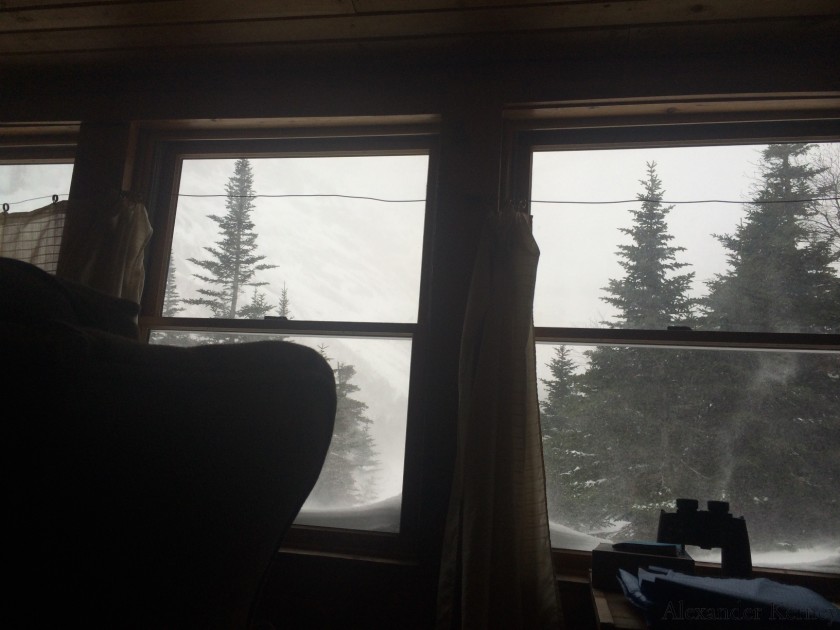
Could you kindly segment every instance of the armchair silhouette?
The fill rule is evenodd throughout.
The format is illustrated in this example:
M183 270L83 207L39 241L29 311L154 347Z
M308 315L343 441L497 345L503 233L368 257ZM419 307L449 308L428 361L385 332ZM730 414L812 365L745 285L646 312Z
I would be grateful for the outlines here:
M9 627L164 628L250 628L257 623L255 612L270 565L283 538L317 479L332 436L336 399L332 369L315 350L292 343L271 341L187 348L147 345L135 339L137 306L60 280L28 264L0 258L0 351L5 372L3 417L10 439L6 442L11 484L6 556L13 585L6 593L12 609L4 615Z

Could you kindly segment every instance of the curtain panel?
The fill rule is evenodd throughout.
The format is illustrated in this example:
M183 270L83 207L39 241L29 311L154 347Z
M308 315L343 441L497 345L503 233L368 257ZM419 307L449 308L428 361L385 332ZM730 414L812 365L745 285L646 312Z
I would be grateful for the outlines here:
M20 260L37 266L47 272L55 274L57 266L68 201L60 201L32 211L26 212L3 212L0 216L0 256Z
M12 258L33 264L50 273L111 295L138 303L141 299L145 280L144 255L152 233L145 205L121 195L92 201L59 201L34 211L17 213L3 212L0 216L0 256Z
M511 207L490 216L483 232L473 272L461 344L459 390L458 445L439 581L437 629L534 629L560 627L560 612L551 556L537 390L533 324L533 299L539 250L532 234L530 216Z
M77 282L111 295L138 303L141 299L145 280L144 256L152 231L145 206L121 194L114 197L108 196L94 200L70 200L67 218L56 275L65 279Z

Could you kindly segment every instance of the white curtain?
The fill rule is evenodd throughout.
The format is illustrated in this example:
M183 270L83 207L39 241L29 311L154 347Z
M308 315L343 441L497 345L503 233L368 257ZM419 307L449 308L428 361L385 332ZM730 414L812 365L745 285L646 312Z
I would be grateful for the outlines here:
M144 254L152 233L145 206L120 195L93 201L60 201L30 212L0 213L0 255L28 262L60 277L74 281L114 296L140 303L145 279Z
M91 201L69 200L68 215L61 247L61 253L56 275L85 285L111 295L139 303L142 295L145 277L144 260L145 249L151 237L152 231L144 205L121 195Z
M456 465L444 543L438 595L438 629L536 629L560 627L560 610L552 565L539 418L533 326L533 298L539 250L532 234L530 216L511 207L490 217L482 236L472 279L463 332L460 359L458 438Z
M17 259L33 264L50 273L56 273L68 201L60 201L30 212L3 212L0 216L0 256Z

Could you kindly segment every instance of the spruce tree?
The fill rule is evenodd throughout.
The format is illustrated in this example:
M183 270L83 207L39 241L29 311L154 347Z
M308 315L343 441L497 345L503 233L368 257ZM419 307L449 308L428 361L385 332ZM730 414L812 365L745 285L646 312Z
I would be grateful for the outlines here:
M278 316L282 318L293 319L290 308L290 301L287 288L285 282L281 291L279 303L278 308Z
M814 178L814 191L816 196L820 198L814 205L809 214L806 225L811 238L816 241L824 241L828 243L835 263L840 262L840 143L823 144L816 153L814 161L817 171Z
M550 519L571 527L589 530L606 524L602 505L597 500L597 480L601 478L602 461L597 448L597 441L589 425L585 402L581 395L577 368L570 349L565 344L556 348L553 356L547 365L552 378L541 380L547 393L540 402L544 461L546 473L546 491Z
M632 238L632 244L618 246L619 263L625 271L624 277L610 280L605 290L608 296L601 299L620 310L614 325L627 328L663 329L670 325L684 324L691 319L694 302L688 295L694 272L679 274L674 273L688 265L676 261L676 254L686 248L669 245L673 237L668 232L666 220L673 206L662 206L663 191L661 181L657 175L655 162L648 162L647 167L647 180L640 180L644 191L636 195L642 208L630 211L633 221L632 228L618 228Z
M263 319L274 308L267 300L267 296L255 287L253 290L250 302L240 310L240 317L250 319ZM281 293L276 317L284 319L293 319L291 312L291 304L286 285L284 283ZM249 340L253 341L262 340L269 340L280 341L289 340L289 336L285 334L273 333L267 334L249 333L247 337L239 336L241 340Z
M366 416L367 404L353 397L360 388L352 382L356 372L352 365L337 361L333 369L336 383L337 406L332 441L319 478L310 496L317 501L332 507L354 505L368 502L376 496L377 475L379 468L374 440L370 432L372 421ZM321 353L328 361L332 361L326 354L326 346L320 346Z
M177 317L184 309L177 285L176 278L176 270L173 253L170 258L165 287L164 299L161 313L163 317ZM177 330L158 330L150 332L150 343L185 347L198 344L199 340L196 334Z
M835 490L840 482L840 386L840 362L835 355L774 352L734 352L718 362L719 384L714 394L716 421L730 436L730 469L727 474L727 497L746 517L753 538L792 545L810 542L840 519L840 504ZM809 162L809 144L772 144L763 149L759 184L753 202L746 206L746 217L733 234L718 237L728 252L729 269L709 282L706 324L710 329L764 332L840 333L840 286L829 241L813 238L808 226L814 210L814 180L822 171Z
M707 314L706 325L712 329L732 331L818 333L840 332L840 312L837 307L837 272L832 268L833 256L829 242L809 238L808 222L815 208L813 178L821 172L808 162L809 144L770 144L762 152L761 179L753 202L746 205L746 217L733 234L717 237L727 251L729 270L708 282L710 293L706 301Z
M592 437L585 451L599 462L598 476L587 481L598 487L590 509L590 527L596 528L609 521L626 523L619 536L654 537L658 510L672 503L678 488L686 492L696 481L686 474L687 467L697 470L705 455L702 429L695 424L700 404L692 387L694 370L688 351L604 345L587 352L587 370L578 380L587 427ZM692 325L695 300L688 295L694 273L679 273L687 264L676 261L676 255L684 249L672 245L666 219L672 207L662 205L663 189L654 163L647 163L647 179L641 180L642 192L637 195L641 207L630 211L632 226L620 230L631 237L630 244L619 245L617 255L625 276L609 280L602 299L619 310L614 321L606 324L628 328L664 329L669 325Z
M251 301L239 309L238 313L241 318L250 319L262 319L266 314L272 310L272 305L268 303L266 295L258 290L256 286L252 289Z
M288 320L294 319L291 310L291 304L286 284L284 283L280 293L280 297L277 310L277 317L281 319ZM287 340L289 335L275 335L274 338L280 340Z
M256 300L241 307L240 298L247 288L263 286L268 283L255 280L256 272L276 267L262 262L266 256L256 254L258 234L254 230L255 226L251 218L254 207L253 173L249 159L236 160L233 174L226 183L226 215L208 215L219 227L220 239L212 246L203 247L211 256L201 260L191 257L189 261L205 270L206 274L193 274L197 278L210 286L197 289L203 297L184 300L185 303L206 306L216 318L254 317L266 315L272 308L255 292L253 296Z
M176 277L176 270L173 256L171 256L167 276L162 314L163 317L177 317L179 313L183 311L185 307L181 306L181 298L177 288Z

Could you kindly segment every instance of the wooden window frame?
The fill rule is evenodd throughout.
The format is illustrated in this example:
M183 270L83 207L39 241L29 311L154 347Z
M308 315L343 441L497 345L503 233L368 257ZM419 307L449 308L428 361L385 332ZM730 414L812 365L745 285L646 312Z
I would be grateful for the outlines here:
M734 96L726 95L719 97L606 100L513 106L506 109L503 137L502 185L504 198L530 203L531 156L536 146L544 150L681 146L685 145L756 144L783 141L840 141L840 94ZM777 333L744 333L662 330L656 331L550 327L535 327L535 340L559 343L606 344L617 341L630 345L766 349L783 350L840 350L840 335L808 335ZM808 587L835 601L840 601L840 573L834 573L755 567L752 575ZM553 547L552 553L557 581L568 585L588 581L592 552ZM720 565L716 563L696 562L698 575L719 575Z
M384 118L358 118L136 122L132 131L132 193L146 204L154 233L146 254L146 277L139 324L144 340L151 330L199 330L263 332L378 338L412 338L400 527L397 533L293 525L285 538L280 552L346 557L412 564L419 562L421 471L420 451L424 429L417 402L422 395L421 386L429 319L429 281L439 154L438 118L430 116L400 116ZM190 158L225 157L310 157L326 155L382 155L387 153L429 155L417 320L413 323L279 320L221 320L210 318L165 318L161 314L173 233L181 160Z
M55 124L27 125L0 125L0 164L19 164L26 165L49 164L71 164L75 162L79 125L71 123L57 123ZM5 199L0 201L6 203Z

